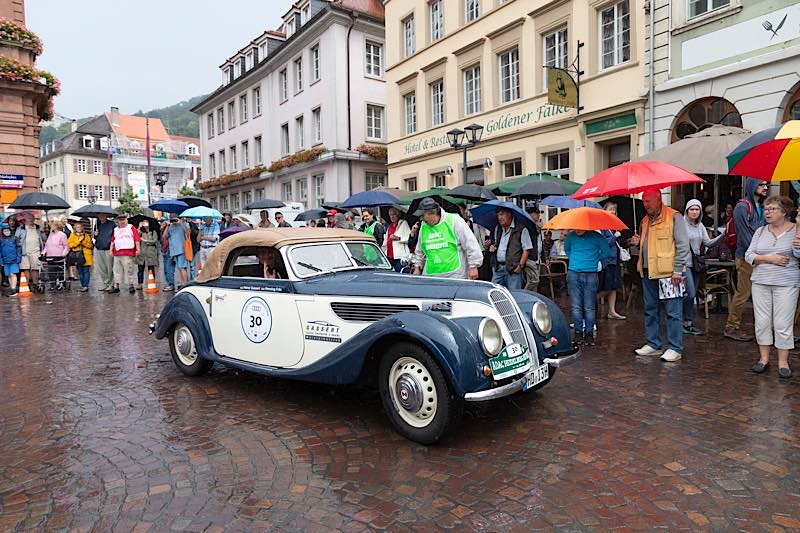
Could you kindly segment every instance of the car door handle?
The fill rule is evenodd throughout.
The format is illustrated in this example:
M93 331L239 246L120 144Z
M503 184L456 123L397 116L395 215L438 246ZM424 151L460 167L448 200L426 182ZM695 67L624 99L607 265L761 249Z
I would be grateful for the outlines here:
M226 296L225 294L220 295L218 294L214 295L214 297L215 301L224 300Z

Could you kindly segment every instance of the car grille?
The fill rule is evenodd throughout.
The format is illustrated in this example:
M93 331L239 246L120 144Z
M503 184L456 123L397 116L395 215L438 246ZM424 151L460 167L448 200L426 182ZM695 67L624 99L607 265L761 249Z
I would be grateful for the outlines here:
M373 322L404 311L419 311L419 306L410 304L381 304L333 302L331 307L335 314L340 318L347 321L366 322Z
M501 316L506 327L509 331L513 342L528 348L528 344L523 325L517 312L516 306L502 290L493 289L489 294L490 300Z

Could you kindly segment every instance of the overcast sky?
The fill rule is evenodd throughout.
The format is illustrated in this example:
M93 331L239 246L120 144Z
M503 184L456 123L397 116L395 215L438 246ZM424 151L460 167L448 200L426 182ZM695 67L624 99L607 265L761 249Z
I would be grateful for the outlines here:
M56 112L73 119L99 114L114 106L127 113L167 106L213 90L220 84L222 76L217 66L266 29L275 29L284 13L291 5L290 0L139 0L135 2L99 0L26 0L26 26L43 39L44 52L37 62L37 67L51 72L62 82L62 91L55 103Z

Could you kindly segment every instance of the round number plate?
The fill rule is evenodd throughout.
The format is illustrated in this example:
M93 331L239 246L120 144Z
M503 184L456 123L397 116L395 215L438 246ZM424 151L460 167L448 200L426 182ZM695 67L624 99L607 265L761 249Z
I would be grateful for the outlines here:
M252 297L244 304L241 315L241 323L242 329L246 337L253 343L260 343L266 340L270 335L272 324L272 317L270 308L266 301L259 297Z

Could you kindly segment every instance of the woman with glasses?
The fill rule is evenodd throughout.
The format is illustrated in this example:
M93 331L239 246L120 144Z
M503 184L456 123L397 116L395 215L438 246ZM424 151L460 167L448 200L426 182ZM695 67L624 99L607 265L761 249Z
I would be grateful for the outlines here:
M788 361L788 351L794 348L794 319L800 287L800 267L797 260L800 255L800 238L795 225L788 219L794 204L787 196L766 198L763 210L767 225L756 230L744 259L753 266L752 281L752 292L755 320L755 336L759 346L760 360L751 368L754 373L764 373L769 365L771 347L774 345L778 353L778 373L781 378L789 378L792 374Z

